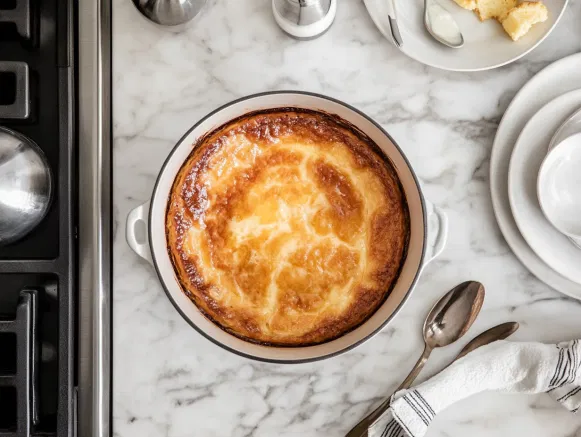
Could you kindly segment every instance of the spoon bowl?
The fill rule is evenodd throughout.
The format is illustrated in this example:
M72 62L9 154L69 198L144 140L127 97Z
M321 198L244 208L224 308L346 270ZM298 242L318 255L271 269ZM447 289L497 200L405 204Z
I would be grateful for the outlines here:
M481 283L473 281L468 281L457 286L440 299L432 308L425 320L423 328L423 336L426 345L432 349L446 346L454 342L463 336L468 330L473 323L481 308L484 297L484 288Z
M435 40L448 47L453 48L461 48L464 44L464 39L459 27L452 15L435 0L424 0L424 24L428 32Z

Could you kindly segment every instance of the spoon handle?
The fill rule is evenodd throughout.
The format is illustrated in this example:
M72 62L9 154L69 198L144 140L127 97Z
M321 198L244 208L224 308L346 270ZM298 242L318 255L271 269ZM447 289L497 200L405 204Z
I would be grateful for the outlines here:
M395 391L394 393L399 391L405 389L409 388L413 383L423 368L427 361L432 351L432 348L425 344L424 350L422 354L414 366L409 374L406 378Z
M388 4L390 11L388 14L388 19L390 27L390 31L394 42L397 47L403 47L403 42L397 20L395 4L394 0L388 0Z
M353 428L349 432L345 437L359 437L367 435L367 431L383 414L390 407L390 397L388 397L372 412L364 418ZM428 359L433 349L425 345L423 353L414 366L410 373L395 391L396 392L410 387L421 371Z

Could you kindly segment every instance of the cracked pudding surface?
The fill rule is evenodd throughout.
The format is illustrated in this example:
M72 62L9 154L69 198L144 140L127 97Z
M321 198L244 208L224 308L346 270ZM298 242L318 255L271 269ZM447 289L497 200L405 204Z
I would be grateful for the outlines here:
M284 108L247 114L220 127L198 141L176 176L166 208L166 232L167 248L181 289L207 317L223 329L244 340L274 346L305 346L326 342L351 331L370 317L385 300L395 284L405 259L410 230L407 204L395 170L371 140L339 117L315 111Z

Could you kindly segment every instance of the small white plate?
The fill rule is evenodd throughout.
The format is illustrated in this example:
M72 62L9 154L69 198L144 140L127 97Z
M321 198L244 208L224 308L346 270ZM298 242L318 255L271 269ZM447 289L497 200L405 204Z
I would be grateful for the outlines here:
M581 104L581 90L576 90L558 97L543 107L528 121L517 140L510 160L508 185L509 199L513 215L521 234L535 253L552 268L565 277L581 285L581 251L571 243L567 237L551 225L544 215L540 207L537 196L537 178L541 164L545 157L548 144L555 132L561 125Z
M559 274L539 258L528 245L520 233L512 215L508 198L508 165L514 145L522 129L531 116L544 105L553 99L567 92L581 88L581 54L575 54L560 60L548 66L531 79L517 94L508 107L500 123L494 140L490 162L490 182L492 202L497 221L501 231L510 247L519 260L539 279L555 289L574 298L581 299L581 286Z
M438 0L441 5L451 13L459 25L464 37L465 43L462 48L452 49L444 46L433 39L424 28L423 19L424 0L396 0L396 16L403 42L400 50L408 56L424 64L445 70L458 71L476 71L496 68L514 61L527 54L537 46L548 36L560 19L569 0L542 0L549 12L548 21L534 25L529 33L516 42L512 41L497 21L492 19L481 23L474 12L461 8L452 0ZM364 0L371 17L381 32L391 41L387 4L387 0Z
M581 134L579 132L565 138L552 148L542 162L538 177L537 192L540 206L546 218L557 230L570 238L581 249Z

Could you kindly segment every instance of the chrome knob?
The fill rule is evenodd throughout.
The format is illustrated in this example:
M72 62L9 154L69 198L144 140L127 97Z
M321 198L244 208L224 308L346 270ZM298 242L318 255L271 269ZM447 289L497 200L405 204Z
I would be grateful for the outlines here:
M22 135L0 126L0 245L5 245L20 239L34 229L45 216L50 205L53 185L50 169L44 153L33 141Z
M198 15L205 4L207 0L132 0L137 9L146 17L157 24L165 26L173 26L185 24Z
M323 34L330 27L334 20L336 14L337 4L337 0L272 0L273 14L276 22L286 33L295 38L300 39L311 39Z

